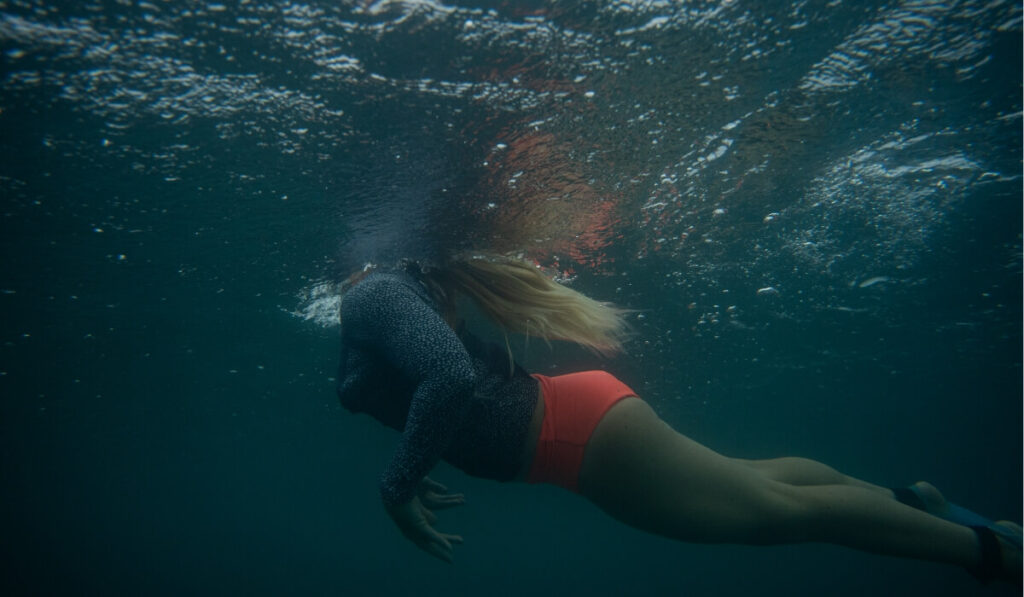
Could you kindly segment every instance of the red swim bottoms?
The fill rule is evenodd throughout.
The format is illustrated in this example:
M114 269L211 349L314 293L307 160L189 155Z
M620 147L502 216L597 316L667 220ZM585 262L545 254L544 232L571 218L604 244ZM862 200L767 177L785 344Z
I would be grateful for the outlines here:
M608 410L621 399L637 395L632 389L607 372L594 370L553 377L533 375L539 382L545 410L540 434L527 482L554 484L578 493L578 482L586 444L597 425Z

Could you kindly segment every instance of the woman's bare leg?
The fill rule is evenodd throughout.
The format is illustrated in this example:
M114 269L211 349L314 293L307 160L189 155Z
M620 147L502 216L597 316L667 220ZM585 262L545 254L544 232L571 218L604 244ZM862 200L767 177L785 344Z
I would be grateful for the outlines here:
M725 457L672 430L643 401L629 397L612 408L601 421L588 444L580 479L581 493L612 516L639 529L685 541L770 544L818 541L843 545L870 552L956 564L972 570L978 567L981 552L973 530L938 518L902 504L876 489L855 484L795 485L773 479L746 463ZM1015 556L1017 574L1021 570L1019 549Z
M758 473L772 480L796 486L821 485L844 485L860 487L871 490L890 498L894 496L890 489L876 485L845 475L822 463L810 459L795 457L784 457L772 459L758 460L737 459L733 460L751 468Z

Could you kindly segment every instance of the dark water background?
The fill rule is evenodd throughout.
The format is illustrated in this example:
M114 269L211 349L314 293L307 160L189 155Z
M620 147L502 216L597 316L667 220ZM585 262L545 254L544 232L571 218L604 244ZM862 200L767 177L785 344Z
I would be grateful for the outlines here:
M767 548L683 545L633 532L561 490L475 481L443 464L434 476L467 493L468 505L443 516L440 528L465 535L454 567L438 564L401 539L379 506L375 481L395 442L394 434L342 411L332 394L337 338L331 281L364 261L459 246L522 251L593 296L641 310L628 356L605 364L561 347L520 346L522 359L540 373L606 365L635 387L678 429L726 454L747 457L806 455L882 485L930 479L952 499L994 517L1021 519L1021 7L1015 2L474 2L70 2L0 1L0 314L0 579L18 594L676 594L709 595L1016 594L1005 587L983 589L961 570L817 545Z

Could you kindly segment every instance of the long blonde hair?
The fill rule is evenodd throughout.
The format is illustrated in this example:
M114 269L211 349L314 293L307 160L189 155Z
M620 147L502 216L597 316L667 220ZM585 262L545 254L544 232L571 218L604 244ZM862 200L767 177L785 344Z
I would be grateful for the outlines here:
M485 315L506 331L551 340L565 340L574 342L605 356L620 352L630 330L624 316L630 312L607 303L596 301L549 278L533 265L520 259L494 255L469 254L450 258L443 266L424 270L423 277L447 313L453 313L457 293L471 298Z

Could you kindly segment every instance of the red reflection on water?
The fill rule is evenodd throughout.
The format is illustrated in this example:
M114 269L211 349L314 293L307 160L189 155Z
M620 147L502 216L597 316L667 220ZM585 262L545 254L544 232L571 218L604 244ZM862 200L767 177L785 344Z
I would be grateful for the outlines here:
M494 249L502 251L523 250L543 264L566 258L577 264L598 267L610 262L605 250L614 240L616 227L620 224L617 195L600 191L598 183L585 175L583 164L573 158L573 145L546 131L521 131L498 136L502 139L488 157L486 174L481 181L488 201L477 209L481 222L491 235L490 241Z

